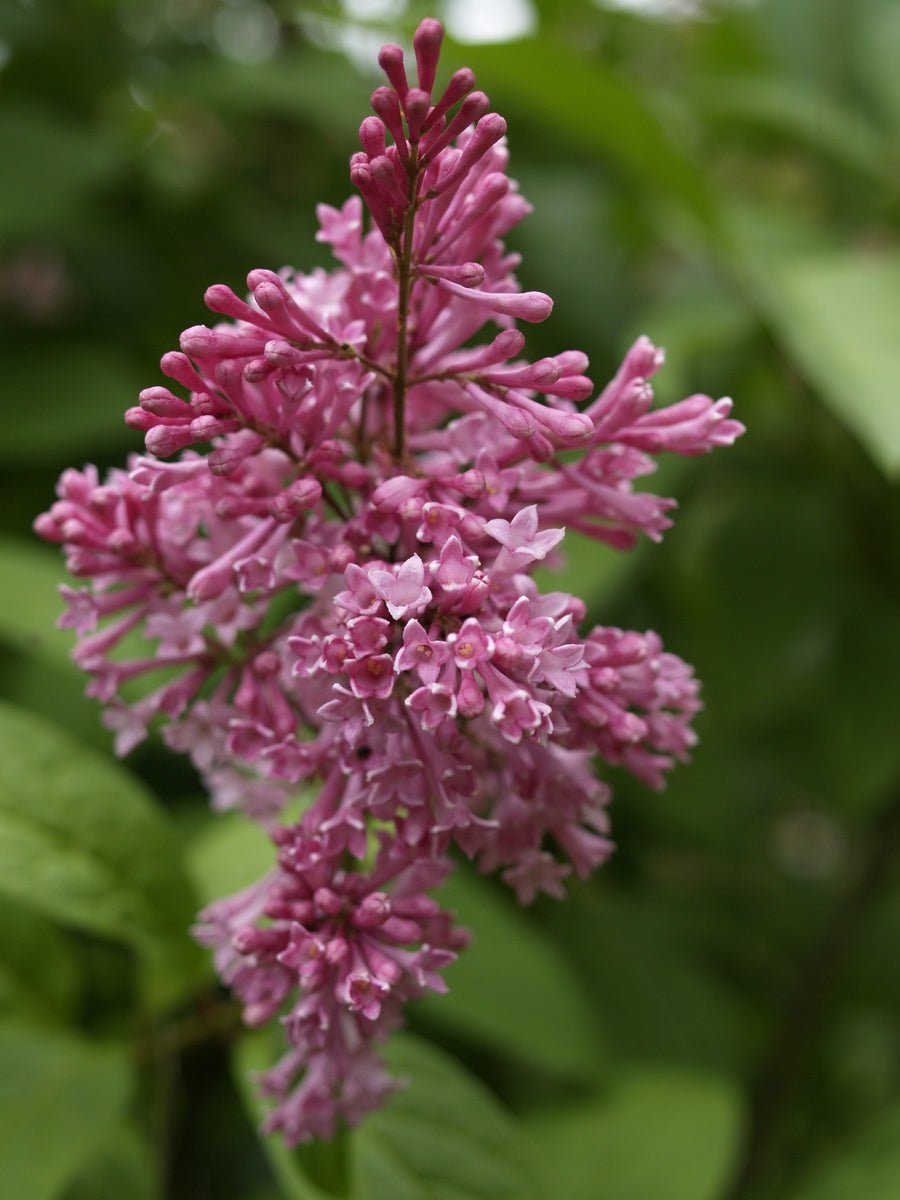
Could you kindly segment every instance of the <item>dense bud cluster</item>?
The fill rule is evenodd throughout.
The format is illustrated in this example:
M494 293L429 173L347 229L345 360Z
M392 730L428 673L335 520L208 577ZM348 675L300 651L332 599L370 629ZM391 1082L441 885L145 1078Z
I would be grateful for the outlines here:
M268 826L278 867L258 885L202 913L198 933L254 1026L280 1015L290 1048L263 1084L277 1102L269 1121L292 1142L333 1133L339 1119L355 1122L394 1086L373 1049L399 1022L405 1002L444 985L440 973L466 941L432 896L458 849L485 871L497 870L525 904L541 892L560 897L567 875L587 876L608 854L608 785L595 776L596 758L624 767L654 788L692 746L698 687L689 666L663 650L657 635L602 627L580 634L585 605L570 594L539 592L532 569L555 554L567 525L621 550L663 533L674 502L632 489L660 451L697 455L740 435L728 402L698 395L654 411L650 381L663 355L642 337L597 398L578 350L528 362L517 321L542 321L553 305L543 292L520 292L502 238L529 210L506 171L505 126L465 68L434 92L442 26L426 19L414 35L417 85L409 85L401 48L387 45L379 58L389 84L376 90L349 173L361 199L319 209L320 234L341 264L332 272L251 271L246 300L220 284L207 290L206 305L225 321L187 329L161 369L177 388L151 386L125 419L144 434L148 454L101 482L93 468L63 474L56 504L35 523L40 535L65 546L69 570L88 586L66 592L76 654L124 754L157 722L168 745L190 755L218 808L237 808Z

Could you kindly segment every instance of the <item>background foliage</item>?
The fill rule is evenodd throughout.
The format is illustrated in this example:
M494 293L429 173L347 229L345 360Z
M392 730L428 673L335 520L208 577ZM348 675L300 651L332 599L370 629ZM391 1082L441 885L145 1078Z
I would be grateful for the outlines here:
M889 1200L900 1193L900 891L896 861L900 815L898 556L900 552L900 10L892 0L773 0L656 6L660 17L581 0L431 5L384 0L307 5L277 0L8 0L0 9L0 306L3 310L0 707L0 1200L452 1200ZM634 334L645 331L670 351L660 391L731 394L750 432L735 449L663 473L683 510L663 546L623 557L582 542L572 549L566 579L604 623L659 630L669 646L696 664L707 702L696 759L658 796L616 778L616 858L594 883L520 913L492 883L459 874L451 900L478 939L450 976L451 996L420 1007L392 1054L414 1084L354 1135L295 1153L260 1143L249 1070L270 1060L266 1035L240 1036L234 1010L185 934L199 903L254 878L268 851L241 825L210 816L188 768L151 744L114 766L107 737L68 657L68 637L54 630L59 559L29 533L68 463L116 464L138 444L120 417L183 327L203 320L202 290L216 280L239 288L250 267L315 264L314 203L347 195L346 165L365 106L374 49L431 12L468 37L489 10L516 40L448 48L448 64L470 63L510 126L514 171L536 210L517 235L523 285L550 291L558 307L531 344L547 353L583 346L603 382Z

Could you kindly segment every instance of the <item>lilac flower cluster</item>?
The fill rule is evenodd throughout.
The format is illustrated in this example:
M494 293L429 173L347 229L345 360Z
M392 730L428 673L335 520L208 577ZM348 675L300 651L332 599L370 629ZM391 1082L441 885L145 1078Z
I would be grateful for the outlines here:
M147 454L101 482L94 468L63 473L55 505L35 523L41 536L65 546L69 570L89 586L65 592L80 663L124 754L156 723L169 746L189 754L218 808L239 808L269 828L278 864L259 884L201 913L199 935L254 1026L281 1015L290 1049L262 1084L277 1101L268 1122L291 1142L332 1135L340 1118L354 1123L394 1086L373 1048L400 1022L406 1001L445 987L441 973L467 937L429 894L449 871L454 848L504 879L525 904L541 892L560 897L568 875L586 876L609 855L608 785L595 777L595 758L623 767L654 788L691 747L699 691L691 669L648 634L601 627L579 634L586 606L572 595L539 592L531 572L554 554L567 525L621 550L664 532L673 502L632 488L661 450L696 456L741 434L728 402L698 395L654 410L650 380L663 354L641 337L612 381L594 400L585 356L576 350L528 362L517 321L542 321L553 307L548 295L519 290L502 238L530 209L506 173L505 124L465 68L434 93L442 27L426 19L413 37L418 84L410 85L400 47L386 45L379 58L389 84L376 90L349 173L362 198L319 210L320 234L341 264L332 272L251 271L246 300L220 284L207 290L206 305L225 320L188 329L161 369L183 392L151 386L125 419L145 434ZM472 341L487 323L491 340Z

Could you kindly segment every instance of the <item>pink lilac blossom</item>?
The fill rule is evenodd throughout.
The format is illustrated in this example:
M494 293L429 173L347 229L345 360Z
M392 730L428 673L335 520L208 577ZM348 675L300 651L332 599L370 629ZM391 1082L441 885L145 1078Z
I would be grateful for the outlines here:
M520 291L503 237L530 209L507 174L506 126L464 68L434 91L442 27L426 19L413 37L418 84L409 84L400 47L386 46L379 57L389 84L376 90L349 173L359 193L338 209L319 206L320 233L341 265L331 271L252 270L246 299L220 284L205 293L216 323L188 328L160 366L174 387L148 387L125 420L144 434L147 453L101 481L93 467L63 473L56 503L35 522L39 535L64 546L68 568L86 586L64 590L76 656L124 755L155 725L170 747L190 755L217 808L238 808L270 829L278 867L257 885L202 912L197 933L253 1026L280 1017L289 1049L262 1084L275 1103L267 1124L291 1142L333 1135L339 1121L356 1122L395 1087L374 1048L401 1022L405 1002L446 987L441 974L467 938L432 897L459 850L485 872L497 871L524 904L540 893L561 897L567 877L589 875L609 854L609 784L596 776L596 760L622 767L657 789L695 741L690 722L701 706L693 672L654 634L599 627L581 635L585 603L562 592L541 593L531 575L572 527L619 550L662 535L675 502L633 488L661 451L693 456L732 442L743 431L726 401L700 395L654 410L651 379L664 357L645 337L634 343L613 381L594 399L585 356L574 349L531 362L516 322L544 321L553 305L544 293Z

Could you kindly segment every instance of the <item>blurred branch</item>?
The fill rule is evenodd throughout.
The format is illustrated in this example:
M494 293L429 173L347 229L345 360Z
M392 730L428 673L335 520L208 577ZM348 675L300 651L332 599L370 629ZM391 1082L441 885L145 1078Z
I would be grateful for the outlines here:
M782 1120L804 1076L811 1053L815 1050L828 1007L828 1002L870 907L885 885L900 848L900 796L899 792L872 821L869 839L859 863L857 873L837 902L799 971L750 1089L750 1109L743 1150L731 1181L721 1200L748 1200L772 1164Z
M134 1056L139 1065L157 1064L165 1060L173 1058L198 1045L211 1041L229 1041L241 1028L241 1006L234 1001L215 998L204 999L200 1011L189 1013L167 1025L149 1030L138 1037L134 1045Z

